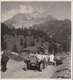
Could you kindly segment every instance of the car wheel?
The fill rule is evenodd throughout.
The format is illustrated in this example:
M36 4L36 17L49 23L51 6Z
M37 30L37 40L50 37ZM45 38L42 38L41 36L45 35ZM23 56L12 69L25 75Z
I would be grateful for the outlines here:
M43 63L41 63L39 67L41 69L38 69L42 72L43 67Z
M46 68L48 65L48 61L46 61Z
M43 64L43 68L45 69L47 65L46 66L46 62L47 64L46 59Z
M24 68L27 72L28 69L27 66L28 68L27 64L28 63L25 63Z

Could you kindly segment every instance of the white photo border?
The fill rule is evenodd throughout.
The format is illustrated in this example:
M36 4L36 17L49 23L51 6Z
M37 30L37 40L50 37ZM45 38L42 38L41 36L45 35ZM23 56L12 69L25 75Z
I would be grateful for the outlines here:
M72 66L73 68L73 61L72 63L73 59L73 31L72 33L73 29L73 0L0 0L0 23L1 21L1 2L18 2L16 1L20 2L24 2L22 1L30 2L28 1L32 2L33 1L38 2L38 1L42 2L46 1L45 2L49 1L52 2L58 2L56 1L60 2L59 1L65 2L63 1L67 1L71 2L71 79L59 79L62 80L73 80L73 79L72 75L73 77L72 70L73 72ZM19 78L15 79L17 78L12 78L11 80L29 80L29 78L25 79L27 78L21 78L17 79ZM39 80L59 80L57 79L48 79L44 78L46 79L42 78ZM1 23L0 25L0 45L1 43ZM1 80L9 80L11 79L9 78L5 78L3 79ZM31 80L38 80L40 78L34 79L36 78L31 78ZM1 77L1 70L0 72L0 79ZM1 44L0 46L0 52L1 50ZM1 56L1 53L0 55ZM1 57L0 58L1 60Z

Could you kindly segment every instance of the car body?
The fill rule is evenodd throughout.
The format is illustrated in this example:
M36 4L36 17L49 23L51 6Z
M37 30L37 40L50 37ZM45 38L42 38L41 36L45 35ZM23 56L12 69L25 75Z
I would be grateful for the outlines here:
M24 69L25 67L25 71L26 70L32 67L37 67L41 72L42 70L42 69L46 67L48 63L48 54L45 54L45 49L42 47L34 47L34 50L32 47L31 50L27 50L29 51L29 56L28 56L24 59L25 65ZM26 50L25 48L24 52Z

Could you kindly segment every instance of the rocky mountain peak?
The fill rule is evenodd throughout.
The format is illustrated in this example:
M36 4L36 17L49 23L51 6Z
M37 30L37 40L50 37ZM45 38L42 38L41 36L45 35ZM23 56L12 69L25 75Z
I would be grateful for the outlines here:
M49 15L46 17L43 16L38 12L37 11L30 14L30 13L25 14L27 13L17 14L10 19L4 22L4 24L6 24L8 26L12 25L16 28L21 28L23 25L24 29L26 27L27 28L31 27L32 24L32 26L36 24L40 24L41 22L41 24L47 22L45 21L54 20L56 19L50 15Z

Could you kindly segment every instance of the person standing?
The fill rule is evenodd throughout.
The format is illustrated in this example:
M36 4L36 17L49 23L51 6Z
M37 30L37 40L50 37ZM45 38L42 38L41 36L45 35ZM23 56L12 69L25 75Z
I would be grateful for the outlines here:
M50 53L49 59L49 63L53 65L56 65L56 61L55 60L54 61L55 57L53 53L51 55Z
M6 71L7 63L9 59L9 58L5 53L4 51L1 58L1 71L4 72Z

